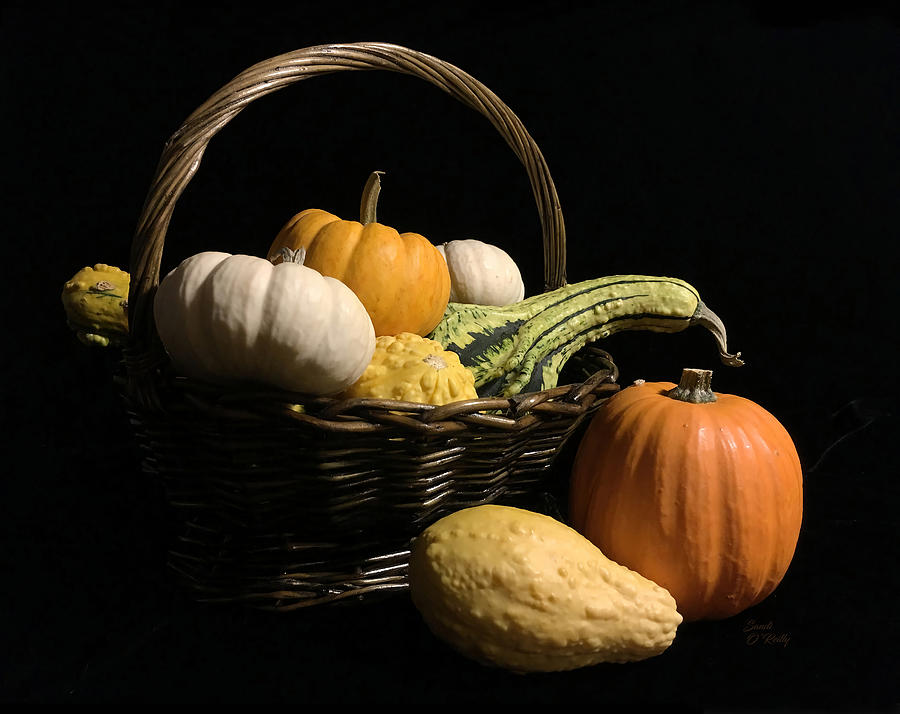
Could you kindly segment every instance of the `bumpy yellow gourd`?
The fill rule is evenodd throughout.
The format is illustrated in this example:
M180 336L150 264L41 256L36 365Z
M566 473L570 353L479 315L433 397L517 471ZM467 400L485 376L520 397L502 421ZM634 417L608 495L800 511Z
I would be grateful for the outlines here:
M671 595L664 588L605 557L599 549L573 529L548 516L510 506L482 505L458 511L432 524L414 541L409 566L410 597L432 632L462 654L484 664L522 673L568 670L604 662L638 661L664 652L672 642L682 618Z
M359 379L342 395L349 398L366 398L387 399L439 405L478 397L472 373L462 365L456 353L445 351L439 343L412 333L404 332L397 335L384 335L377 338L373 358Z
M130 274L114 266L99 263L81 269L64 285L61 297L69 325L81 341L89 345L107 346L121 341L128 333L127 301L130 283Z

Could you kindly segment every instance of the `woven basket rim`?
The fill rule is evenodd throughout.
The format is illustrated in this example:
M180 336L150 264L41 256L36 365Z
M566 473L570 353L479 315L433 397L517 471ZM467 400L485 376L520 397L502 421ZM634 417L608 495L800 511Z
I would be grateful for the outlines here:
M403 430L421 433L447 433L472 427L514 432L530 428L536 421L560 418L573 418L590 409L596 400L606 398L618 390L618 368L610 354L592 344L582 349L595 371L582 382L566 384L535 392L522 393L506 397L481 397L438 405L386 399L315 396L288 392L255 384L239 385L215 384L174 374L167 365L157 369L154 407L157 411L171 410L176 401L206 413L252 420L272 418L291 421L326 431L354 433ZM120 376L116 379L123 393L134 403L134 397L128 378ZM130 350L124 348L125 372L131 374L142 368L128 367ZM145 354L135 361L143 364ZM163 397L160 389L165 389L169 396ZM148 402L138 402L145 409Z

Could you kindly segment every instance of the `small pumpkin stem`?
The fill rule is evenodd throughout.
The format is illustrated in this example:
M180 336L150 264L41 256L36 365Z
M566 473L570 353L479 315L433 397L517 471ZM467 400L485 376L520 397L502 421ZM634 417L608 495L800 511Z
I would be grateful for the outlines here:
M304 263L306 255L306 249L302 246L294 250L285 246L276 254L272 258L272 262L274 262L279 258L281 258L282 262L288 262L300 264Z
M714 403L717 398L711 387L712 370L691 369L685 368L682 373L679 385L667 392L667 396L677 400L694 404Z
M380 176L385 173L382 171L373 171L369 177L364 187L360 207L360 222L364 225L376 222L376 209L381 187L381 183Z

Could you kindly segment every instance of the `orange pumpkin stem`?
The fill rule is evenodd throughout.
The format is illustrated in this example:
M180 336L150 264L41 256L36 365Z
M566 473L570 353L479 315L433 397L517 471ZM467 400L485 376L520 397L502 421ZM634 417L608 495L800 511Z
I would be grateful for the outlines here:
M374 171L370 175L364 187L360 207L360 222L364 225L376 222L376 211L378 199L380 194L381 184L380 176L385 173L382 171Z
M712 403L718 400L711 387L712 370L708 370L684 368L678 386L668 391L667 396L676 400L696 404Z

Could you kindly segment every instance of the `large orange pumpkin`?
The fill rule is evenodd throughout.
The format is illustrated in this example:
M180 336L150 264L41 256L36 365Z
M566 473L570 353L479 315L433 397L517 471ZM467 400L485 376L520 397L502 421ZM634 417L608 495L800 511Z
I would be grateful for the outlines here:
M610 398L591 420L576 454L570 485L569 507L572 525L613 560L658 583L672 594L685 621L726 618L760 602L778 586L793 558L802 518L802 478L800 461L791 437L773 415L749 399L711 391L709 370L685 370L678 386L671 383L635 383Z
M375 210L380 186L379 171L370 176L363 194L360 221L343 220L321 209L307 209L293 216L276 237L269 250L269 258L277 263L284 249L294 251L300 248L306 249L304 264L324 275L336 278L351 288L366 308L372 320L376 336L391 335L408 332L424 336L430 333L442 318L449 299L450 275L445 259L428 239L417 233L400 233L392 227L375 222Z

